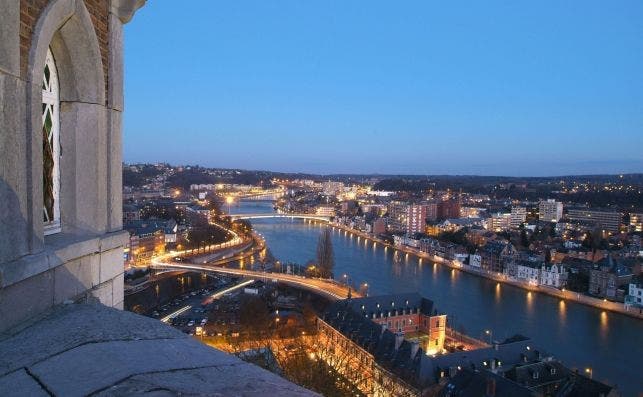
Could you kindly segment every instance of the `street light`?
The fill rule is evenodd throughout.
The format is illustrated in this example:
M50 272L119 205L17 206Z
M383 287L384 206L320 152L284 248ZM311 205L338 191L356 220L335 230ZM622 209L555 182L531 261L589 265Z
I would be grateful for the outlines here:
M587 367L586 369L585 367L585 374L586 372L591 380L593 377L593 369L591 367Z
M485 330L485 334L488 335L489 335L489 343L492 344L492 334L493 336L492 330Z

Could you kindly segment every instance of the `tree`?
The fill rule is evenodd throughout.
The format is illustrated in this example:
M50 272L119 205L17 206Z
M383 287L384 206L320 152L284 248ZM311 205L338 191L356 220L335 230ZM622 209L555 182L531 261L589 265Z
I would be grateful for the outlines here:
M521 245L526 248L529 246L529 241L527 235L526 230L522 224L521 226L520 237Z
M326 278L331 278L332 276L334 265L334 256L330 231L327 227L321 234L318 241L317 250L317 265L319 269L321 277Z
M267 331L270 327L272 320L270 316L269 309L265 302L261 297L244 294L241 300L239 312L239 323L242 330L248 333L262 333Z

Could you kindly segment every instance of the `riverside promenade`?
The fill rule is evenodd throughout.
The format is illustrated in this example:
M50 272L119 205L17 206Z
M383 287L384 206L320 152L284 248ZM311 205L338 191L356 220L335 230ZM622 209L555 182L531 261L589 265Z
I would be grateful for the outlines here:
M345 232L392 249L399 252L411 255L421 260L424 260L446 266L455 270L461 271L491 280L523 289L529 292L533 292L545 294L559 298L565 301L574 302L600 309L621 314L640 319L643 319L643 312L635 308L626 309L623 303L595 298L578 292L550 287L542 286L534 286L522 281L513 279L501 273L491 272L465 265L463 265L456 261L450 260L423 252L416 248L405 246L396 246L369 234L349 227L345 225L327 222L328 226Z

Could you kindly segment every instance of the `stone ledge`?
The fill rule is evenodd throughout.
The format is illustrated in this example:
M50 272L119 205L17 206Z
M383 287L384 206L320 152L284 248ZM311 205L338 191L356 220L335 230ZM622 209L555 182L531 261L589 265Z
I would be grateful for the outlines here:
M34 388L34 395L38 395L36 386L41 385L54 395L75 396L92 394L109 395L129 395L165 391L168 395L193 394L224 396L262 396L272 394L282 396L311 396L315 394L256 366L202 344L190 337L156 320L95 304L72 304L53 310L43 319L0 341L0 386L10 384L17 395L24 395Z
M3 397L20 396L43 397L50 395L44 390L43 390L39 383L23 369L19 370L0 378L0 392Z
M125 231L120 231L97 236L80 236L61 233L47 237L44 252L28 255L10 262L0 264L0 288L5 288L76 259L89 255L107 251L125 245L129 234Z
M161 390L166 391L168 395L246 396L311 396L315 394L248 363L242 363L237 365L174 371L137 375L115 385L97 394L99 397L141 395Z

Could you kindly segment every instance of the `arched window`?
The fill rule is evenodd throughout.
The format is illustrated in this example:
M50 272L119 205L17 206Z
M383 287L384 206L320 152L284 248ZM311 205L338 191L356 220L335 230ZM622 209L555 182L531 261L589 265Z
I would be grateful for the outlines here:
M53 56L48 48L43 76L42 91L42 128L43 150L43 209L44 231L45 235L53 234L61 231L60 214L60 167L59 106L59 86L57 70Z

